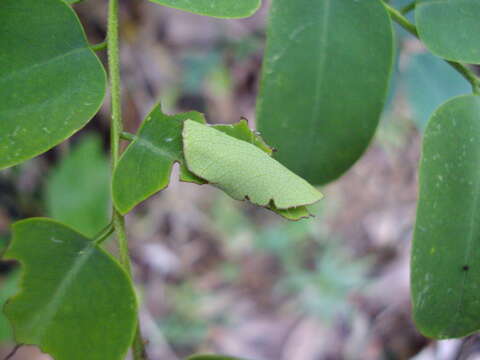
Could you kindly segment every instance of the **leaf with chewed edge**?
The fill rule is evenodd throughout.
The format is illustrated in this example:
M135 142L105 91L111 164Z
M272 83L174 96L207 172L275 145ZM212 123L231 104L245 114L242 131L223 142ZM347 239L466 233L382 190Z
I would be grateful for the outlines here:
M181 135L184 120L189 119L204 123L205 119L201 113L191 112L172 115L167 115L162 112L161 106L157 105L147 117L141 127L135 139L128 147L122 155L113 175L112 190L114 203L118 211L123 214L128 213L131 209L157 192L162 190L168 186L173 164L177 162L181 164L181 181L204 183L201 179L197 178L185 168L183 157L183 147Z
M295 217L300 208L313 204L322 198L322 194L307 182L293 173L256 146L230 136L210 126L187 120L184 125L183 136L185 158L188 169L194 174L219 188L236 200L242 200L246 199L257 205L288 212L286 217Z
M114 204L119 212L126 214L137 205L157 192L162 190L168 186L173 163L180 163L180 180L204 185L207 181L198 177L185 166L182 132L184 122L189 119L200 124L206 124L203 114L196 112L191 112L173 115L167 115L162 112L161 106L157 105L148 116L132 142L122 156L114 173L112 187ZM219 124L211 127L243 143L253 145L268 156L272 156L273 150L264 142L262 138L250 129L246 120L244 118L239 122L231 125ZM290 220L296 220L311 216L306 206L301 206L279 209L272 202L264 206Z
M2 282L0 286L0 310L4 305L8 298L12 296L18 291L19 273L20 272L16 271L8 275ZM0 313L0 343L10 341L13 337L11 326L8 320L3 313Z
M17 222L13 226L13 239L4 257L20 261L22 269L21 291L7 302L4 308L5 314L11 323L17 343L36 345L57 360L123 360L133 339L136 327L136 317L137 303L131 279L116 260L93 242L67 226L50 219L40 218L33 218Z
M248 127L248 123L246 119L242 119L240 122L229 125L220 124L212 125L212 127L228 135L256 146L270 156L273 154L273 149L266 144L262 138ZM289 220L297 220L310 217L311 215L307 207L303 206L286 209L278 209L272 204L270 204L266 207Z

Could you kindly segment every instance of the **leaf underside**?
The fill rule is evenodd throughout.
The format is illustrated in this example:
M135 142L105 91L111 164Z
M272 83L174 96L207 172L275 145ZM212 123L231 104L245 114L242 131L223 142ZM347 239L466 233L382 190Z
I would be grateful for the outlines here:
M251 16L257 11L261 4L261 0L193 0L195 1L187 0L151 0L152 2L181 10L203 15L222 18L242 18Z
M44 152L63 141L85 125L98 110L104 98L106 86L106 77L104 69L97 57L90 49L79 20L69 5L60 0L1 0L0 6L0 73L0 169L15 165Z
M480 246L480 157L480 96L468 95L455 98L442 105L435 113L429 122L425 132L420 170L420 187L411 263L411 284L414 319L420 331L426 336L439 339L463 337L480 330L480 293L477 280L480 276L480 258L477 253Z
M476 64L480 64L480 50L479 44L480 24L477 17L480 12L480 2L476 0L422 0L417 3L415 10L415 17L419 35L421 39L429 50L436 55L449 60L454 61Z
M292 210L313 204L322 198L322 194L305 181L274 160L266 153L256 146L230 136L212 127L189 120L184 123L183 137L185 158L188 169L196 175L221 189L233 198L239 200L247 199L254 204L284 211Z
M95 245L88 239L65 225L49 219L35 218L14 223L13 228L13 240L4 257L20 261L22 268L21 291L7 302L3 310L13 327L17 343L38 345L42 350L58 360L123 360L132 341L136 325L136 299L130 278L115 260L103 250Z
M275 158L298 175L315 185L327 183L339 177L353 165L365 151L376 129L386 96L393 60L393 33L390 19L380 0L359 1L345 0L274 0L270 12L267 45L257 106L257 122L259 130L267 143L278 149Z

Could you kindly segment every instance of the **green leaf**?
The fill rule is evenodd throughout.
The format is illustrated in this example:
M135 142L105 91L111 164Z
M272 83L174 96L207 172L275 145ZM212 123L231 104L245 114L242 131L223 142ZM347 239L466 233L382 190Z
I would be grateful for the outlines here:
M69 5L60 0L1 0L0 5L0 71L0 160L0 169L15 165L44 152L63 141L85 125L99 109L104 97L106 85L106 78L104 68L89 46L79 20Z
M138 204L152 195L168 186L172 167L175 162L179 162L181 166L181 181L204 183L201 179L197 178L186 169L184 165L182 140L181 135L184 120L189 119L204 123L205 119L202 114L195 112L184 113L170 116L162 113L161 106L157 105L147 117L139 131L137 136L122 155L114 173L112 187L113 191L113 202L120 213L125 214Z
M18 222L13 225L13 239L10 247L5 256L20 261L22 268L21 291L6 304L4 310L13 327L17 343L38 345L42 351L48 353L57 360L123 360L132 341L136 327L136 298L129 276L112 257L91 241L63 224L47 219L34 218Z
M287 167L313 184L324 184L337 178L350 168L366 149L376 129L386 96L393 59L394 45L391 21L381 2L377 0L362 1L342 0L274 0L271 9L267 46L257 107L258 128L267 142L279 150L274 156Z
M261 4L261 0L193 0L195 1L187 0L150 0L153 2L166 6L194 13L209 16L221 18L242 18L251 16L257 11Z
M411 261L411 282L414 318L418 328L426 336L439 339L462 337L478 331L480 327L480 291L477 280L480 276L480 258L478 254L480 243L480 155L480 96L468 95L455 98L442 105L434 114L425 131L420 169L420 190Z
M232 125L223 125L221 124L212 126L213 128L239 140L252 144L270 156L273 154L273 149L266 144L261 137L250 130L247 120L243 119L239 122ZM286 209L278 209L272 203L266 207L289 220L298 220L303 218L307 218L311 216L309 209L305 206L294 207Z
M283 210L294 210L318 201L322 198L322 194L305 181L274 160L264 151L256 146L230 136L212 127L189 120L184 123L183 137L186 165L191 172L219 188L236 200L248 200L257 205Z
M411 58L405 71L405 81L408 100L412 107L414 119L415 122L422 131L425 127L429 118L436 108L449 99L457 95L466 94L471 92L471 87L467 81L444 61L430 54L426 53L416 55Z
M2 283L0 287L0 309L2 309L4 305L8 298L14 295L18 290L18 282L19 274L18 272L14 272L7 277ZM13 339L13 336L10 323L3 313L0 313L0 342L7 341Z
M248 126L248 122L246 119L242 119L240 122L233 124L226 125L222 124L213 125L212 127L230 136L235 138L249 143L254 145L266 153L270 156L273 154L273 150L264 142L262 138L253 132Z
M172 115L166 115L162 113L160 105L157 105L147 117L134 140L124 152L114 173L112 186L114 204L118 211L125 214L138 204L152 195L168 186L172 167L175 162L180 163L180 180L204 185L208 179L201 179L185 166L184 151L184 146L182 138L182 130L186 119L205 125L205 120L202 114L194 112ZM219 132L224 133L227 138L237 139L239 143L255 148L272 162L277 163L269 157L272 153L272 149L268 147L261 138L250 130L245 119L232 125L213 125ZM293 205L286 208L277 208L271 203L262 205L291 220L296 220L310 216L310 212L303 204ZM228 169L229 163L223 163L218 166L224 166ZM314 188L308 185L310 190ZM314 189L317 195L321 195Z
M417 3L415 11L416 22L420 38L431 52L439 56L449 60L476 64L480 64L480 49L479 45L480 23L477 18L480 13L480 2L477 0L422 0Z
M81 140L63 160L52 171L48 176L46 190L46 203L48 215L74 228L87 236L93 236L108 224L110 211L110 168L108 160L103 151L101 139L95 135L89 135Z
M202 354L198 355L194 355L187 358L186 360L243 360L239 358L237 358L226 356L220 355Z

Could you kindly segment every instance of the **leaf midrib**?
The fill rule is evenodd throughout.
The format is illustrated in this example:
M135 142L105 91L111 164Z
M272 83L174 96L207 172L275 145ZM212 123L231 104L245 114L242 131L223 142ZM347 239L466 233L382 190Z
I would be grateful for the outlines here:
M144 147L155 154L168 159L172 161L179 161L182 159L178 159L178 157L173 151L169 151L164 149L148 140L140 136L136 139L137 144L141 147Z
M27 74L35 69L44 67L53 63L59 60L61 60L70 56L75 55L79 52L90 49L84 46L83 47L75 48L64 53L60 54L41 62L33 64L16 71L8 73L6 76L0 77L0 84L4 83L16 77L19 77L23 75Z
M33 338L40 343L42 343L43 338L58 311L60 304L64 298L70 285L74 282L77 276L85 264L90 258L94 254L95 248L92 244L88 243L79 253L85 252L77 257L72 264L69 271L66 272L64 277L60 281L52 294L51 299L41 310L37 310L38 315L32 318L27 326L31 331Z
M304 173L308 173L311 167L310 163L314 149L314 142L316 133L315 131L320 109L320 102L319 98L322 92L323 76L325 71L327 55L326 54L326 50L328 47L328 33L330 22L331 4L333 0L325 0L323 15L321 19L322 23L321 33L317 45L317 56L320 62L318 66L319 70L315 79L315 90L314 97L315 101L310 119L308 123L308 139L306 143L308 147L308 156L303 157L303 163Z

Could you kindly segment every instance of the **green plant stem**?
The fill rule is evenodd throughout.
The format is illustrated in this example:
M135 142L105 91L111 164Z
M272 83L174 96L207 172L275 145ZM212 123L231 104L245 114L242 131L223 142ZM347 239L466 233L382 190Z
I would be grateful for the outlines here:
M118 15L119 11L118 6L118 0L109 0L108 31L107 39L108 47L108 60L110 81L111 103L111 148L112 166L114 169L118 162L119 154L119 136L122 131L121 106L121 91L120 68L118 22Z
M402 27L414 36L418 38L418 33L415 25L409 22L409 20L399 11L393 7L388 4L384 2L384 6L385 6L392 19Z
M472 89L475 94L480 94L480 80L472 70L465 65L457 62L450 61L443 59L458 72L468 81L471 83ZM384 1L384 5L393 20L415 37L419 38L418 32L416 26L410 22L402 13L385 2Z
M118 0L109 0L107 41L111 99L111 155L112 167L114 170L118 163L120 150L119 146L120 142L120 136L123 127L122 123L121 108L121 86L120 67L119 44L119 36L118 32L119 24L119 7ZM116 233L119 247L120 257L120 261L131 278L132 276L131 262L128 249L128 243L125 228L125 224L124 217L113 207L113 227ZM141 334L138 322L137 327L132 347L132 352L135 360L147 360L144 344Z
M100 51L106 49L108 45L108 41L106 40L100 43L91 45L90 48L91 49L94 51Z
M136 140L137 136L133 134L126 132L122 132L120 135L121 139L129 141L132 141Z
M94 237L94 243L97 245L99 245L104 241L115 231L113 223L113 221L112 221Z

